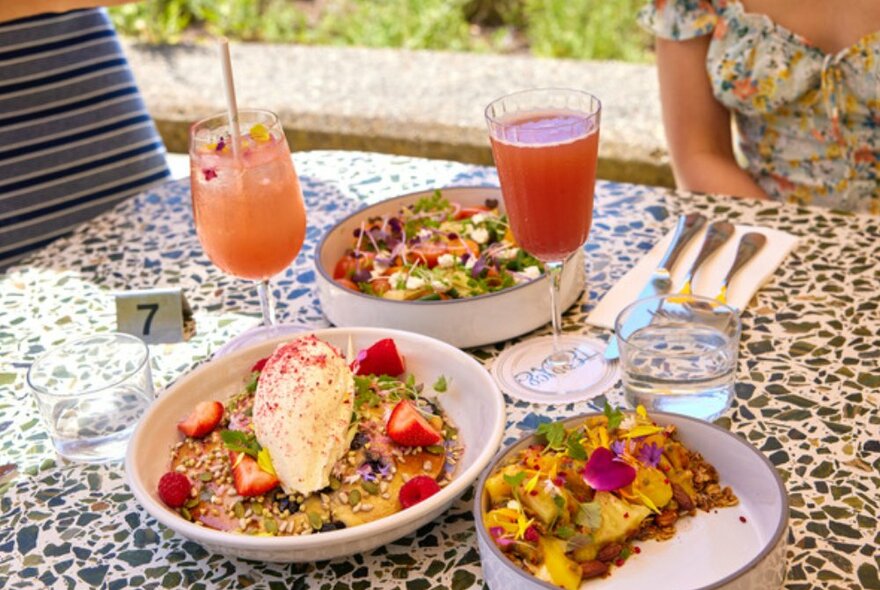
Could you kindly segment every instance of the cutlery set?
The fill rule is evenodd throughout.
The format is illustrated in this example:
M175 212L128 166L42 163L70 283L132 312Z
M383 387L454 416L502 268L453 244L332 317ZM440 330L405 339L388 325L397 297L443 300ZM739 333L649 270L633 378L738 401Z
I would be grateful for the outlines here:
M635 300L672 293L672 274L683 251L705 225L707 220L702 214L694 213L680 216L675 229L672 241L647 283ZM694 277L703 264L731 239L735 230L734 225L726 221L715 221L709 225L699 252L686 274L682 285L678 292L683 295L692 295ZM713 298L722 303L726 303L729 286L735 275L766 245L766 236L757 232L749 232L742 236L738 245L734 261L725 276L719 291ZM611 338L605 352L605 358L610 361L619 357L617 338ZM628 322L644 324L649 318L631 316ZM645 309L644 313L649 314L649 310Z

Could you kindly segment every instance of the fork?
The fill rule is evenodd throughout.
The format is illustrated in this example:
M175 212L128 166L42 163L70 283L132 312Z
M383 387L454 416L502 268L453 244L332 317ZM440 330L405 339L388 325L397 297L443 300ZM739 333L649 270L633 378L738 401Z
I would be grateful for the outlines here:
M683 295L692 295L692 283L695 274L705 261L709 258L722 246L731 238L735 230L733 224L725 221L717 221L711 223L708 228L706 236L697 257L689 269L679 293Z
M721 303L726 304L729 287L730 283L733 278L765 245L767 240L765 235L757 232L749 232L742 237L737 248L735 259L722 282L721 288L715 299Z

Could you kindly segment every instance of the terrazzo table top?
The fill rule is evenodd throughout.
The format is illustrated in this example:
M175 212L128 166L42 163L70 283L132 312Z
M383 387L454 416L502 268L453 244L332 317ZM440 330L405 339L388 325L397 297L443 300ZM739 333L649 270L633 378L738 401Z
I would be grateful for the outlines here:
M178 181L136 197L44 249L0 280L0 588L84 587L123 588L303 588L328 589L405 588L409 590L483 587L470 507L470 491L432 525L370 554L314 564L282 565L230 560L174 535L141 510L126 485L121 464L81 466L57 459L24 381L28 365L46 349L78 336L116 328L112 291L159 287L182 287L195 310L198 334L186 343L150 346L157 391L208 357L230 338L258 323L260 305L250 284L223 275L205 258L194 231L187 183ZM746 310L735 401L718 423L745 437L771 460L785 480L791 503L787 590L879 589L877 556L880 473L880 220L816 210L679 193L639 185L598 183L595 220L588 245L588 291L565 318L565 329L607 338L607 332L585 326L582 319L600 297L670 228L679 212L700 210L715 218L779 228L803 237L802 242ZM319 238L334 222L364 204L411 191L450 185L496 185L495 170L455 163L351 152L309 152L295 155L309 213L308 239L297 261L273 284L282 320L318 328L327 326L316 299L313 254ZM585 404L535 406L508 399L507 443L544 421L587 411ZM508 343L468 351L487 364ZM612 403L621 403L621 384L606 395Z

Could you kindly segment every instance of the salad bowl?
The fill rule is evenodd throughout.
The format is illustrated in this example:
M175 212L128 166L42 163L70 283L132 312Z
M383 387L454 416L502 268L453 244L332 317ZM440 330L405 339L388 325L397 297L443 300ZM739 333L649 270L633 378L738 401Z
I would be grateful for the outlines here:
M362 293L343 286L333 278L337 262L352 248L353 234L370 218L396 214L400 209L433 195L436 191L430 190L399 196L360 210L339 222L324 235L315 254L318 295L323 312L329 321L337 326L366 326L392 328L420 333L442 340L459 348L473 347L510 339L532 331L549 322L549 285L546 275L496 291L464 298L443 300L395 300ZM570 308L584 288L584 251L579 249L566 263L561 280L560 292L563 309ZM440 190L442 197L465 208L480 206L488 200L496 200L503 214L503 202L500 189L492 187L449 187Z
M650 418L659 426L675 425L677 440L717 469L721 486L729 486L740 502L733 506L714 508L707 512L697 509L696 515L676 521L674 537L661 541L651 540L635 542L635 552L617 564L607 577L585 578L580 582L580 590L621 590L633 588L650 588L654 590L773 590L782 586L786 570L785 558L788 523L788 499L783 483L772 464L757 450L740 437L712 424L686 416L650 411ZM487 481L501 466L508 465L519 452L542 440L533 433L522 438L501 451L491 463L478 482L474 505L477 536L485 581L491 590L552 590L560 587L534 576L514 563L497 545L486 526L486 511L490 504ZM573 428L598 414L587 414L562 421L567 429Z
M157 489L161 478L169 469L169 450L182 438L175 426L199 402L228 399L241 390L242 378L249 375L254 362L270 354L290 337L266 341L209 361L176 381L159 396L138 425L129 444L125 464L126 477L136 499L151 516L180 535L195 541L211 551L231 557L277 562L310 562L368 551L411 533L440 516L476 479L499 447L505 423L503 397L488 372L473 358L447 344L422 335L375 328L314 330L311 334L343 351L363 349L382 339L391 338L405 359L407 372L423 383L430 384L443 377L448 385L446 391L437 395L437 401L456 426L463 450L451 481L436 493L413 506L373 521L343 529L298 536L259 536L216 530L186 520L163 502Z

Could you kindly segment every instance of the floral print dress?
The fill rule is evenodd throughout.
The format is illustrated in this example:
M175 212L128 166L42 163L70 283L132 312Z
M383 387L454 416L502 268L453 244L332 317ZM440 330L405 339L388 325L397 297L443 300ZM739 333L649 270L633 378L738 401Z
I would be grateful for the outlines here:
M880 214L880 30L864 37L851 46L835 54L827 54L802 37L778 25L765 15L747 12L739 0L654 0L639 13L640 23L662 39L683 40L711 34L706 66L715 97L735 115L739 149L749 172L772 198L793 203Z

